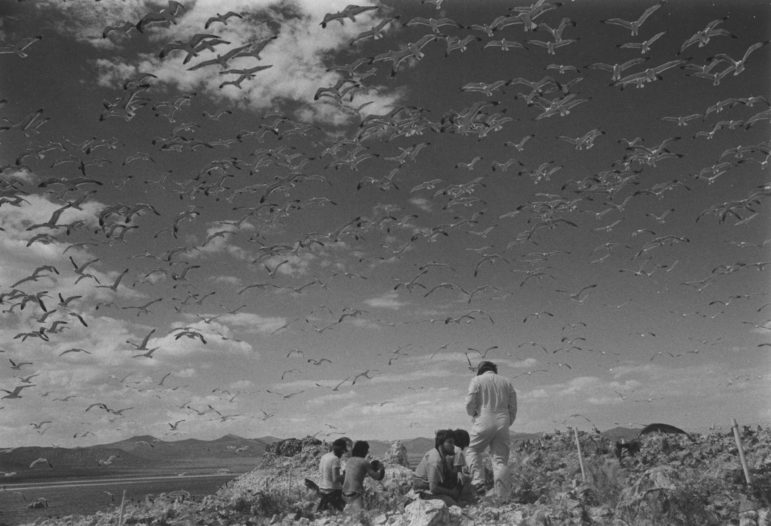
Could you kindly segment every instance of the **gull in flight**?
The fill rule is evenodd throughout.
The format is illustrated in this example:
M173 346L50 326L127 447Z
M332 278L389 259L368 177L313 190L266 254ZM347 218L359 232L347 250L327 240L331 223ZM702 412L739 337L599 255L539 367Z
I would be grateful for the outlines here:
M650 54L651 49L651 45L665 34L667 33L663 31L654 35L650 38L644 41L640 42L629 42L622 44L616 46L622 49L640 49L642 55Z
M328 23L336 20L343 26L345 18L349 18L353 22L355 22L355 16L364 12L379 9L379 6L361 6L349 4L343 10L333 13L327 13L324 17L320 24L322 28L326 28Z
M629 21L619 18L612 18L601 20L602 23L620 26L629 29L631 33L631 36L637 36L642 25L650 16L662 6L662 2L660 2L648 8L635 20Z
M53 469L53 467L52 463L45 458L41 457L30 463L29 468L31 469L35 466L39 464L45 464L49 466L49 468Z

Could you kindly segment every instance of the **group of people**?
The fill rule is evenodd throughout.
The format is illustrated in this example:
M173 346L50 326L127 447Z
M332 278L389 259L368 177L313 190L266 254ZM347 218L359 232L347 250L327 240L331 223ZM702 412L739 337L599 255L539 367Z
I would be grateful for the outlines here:
M364 479L368 476L376 480L382 480L385 473L384 465L378 461L368 461L366 457L369 451L369 444L365 441L356 441L352 446L350 456L347 460L343 470L341 458L347 451L349 446L349 439L339 438L332 443L332 450L321 457L320 464L320 475L319 492L321 497L316 510L321 511L331 508L340 511L345 507L353 511L363 509Z
M414 473L413 488L422 498L439 499L450 505L461 505L472 502L488 493L481 457L487 449L490 453L494 486L492 495L504 499L510 491L507 473L510 448L510 428L517 415L517 395L510 380L498 374L496 363L482 360L477 367L477 374L471 380L465 401L466 411L473 421L470 432L463 429L440 429L435 434L434 447L424 454ZM366 460L369 444L363 441L354 442L350 456L342 470L341 459L349 447L349 439L341 438L333 442L331 451L321 457L319 491L321 496L318 511L330 508L341 510L345 507L356 510L363 508L364 479L368 476L376 480L383 480L385 470L381 462Z
M510 427L517 416L517 394L510 380L498 374L497 366L493 362L483 361L477 365L477 374L471 380L465 401L466 413L473 418L470 433L462 429L450 430L440 430L436 432L434 448L425 454L416 469L413 487L425 497L441 499L449 505L467 503L487 494L485 471L480 458L489 449L492 466L495 498L506 498L510 491L507 472L510 449Z

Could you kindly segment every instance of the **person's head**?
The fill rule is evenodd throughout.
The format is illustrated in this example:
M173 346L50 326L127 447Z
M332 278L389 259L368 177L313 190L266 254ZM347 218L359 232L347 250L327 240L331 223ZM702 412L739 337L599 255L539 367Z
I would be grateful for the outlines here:
M469 446L470 442L470 436L467 430L461 429L454 429L453 432L454 441L456 446L462 449L464 449Z
M483 361L478 364L477 371L477 375L481 375L486 372L491 371L497 374L497 366L495 363L488 361Z
M450 454L454 453L454 447L455 445L453 431L449 429L441 429L436 432L435 441L435 448L441 452L445 454Z
M351 453L351 457L358 457L365 458L369 450L369 446L368 442L364 441L356 441L353 446Z
M337 457L341 457L348 449L348 441L344 438L337 438L332 444L332 451Z

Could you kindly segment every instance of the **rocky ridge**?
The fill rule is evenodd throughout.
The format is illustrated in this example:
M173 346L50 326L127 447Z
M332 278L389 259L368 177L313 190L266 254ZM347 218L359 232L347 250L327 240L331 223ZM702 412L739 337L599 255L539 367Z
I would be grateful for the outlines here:
M701 434L692 441L682 435L647 435L640 438L640 451L617 459L613 441L596 434L579 433L584 467L583 476L573 434L562 430L514 445L510 461L511 495L502 500L487 496L476 503L462 508L419 499L410 488L412 471L402 463L407 457L398 443L381 459L386 465L386 477L379 482L366 479L366 503L369 510L356 514L315 513L316 496L304 486L304 478L317 479L318 460L328 449L328 445L310 438L278 444L265 454L259 467L222 487L216 494L193 500L183 494L162 495L124 510L123 525L170 525L271 524L344 525L365 524L386 526L481 525L504 524L529 526L559 524L624 526L691 525L771 526L771 430L745 427L741 438L753 485L747 486L732 433ZM58 524L102 526L118 524L117 511L85 517L37 522L38 526Z

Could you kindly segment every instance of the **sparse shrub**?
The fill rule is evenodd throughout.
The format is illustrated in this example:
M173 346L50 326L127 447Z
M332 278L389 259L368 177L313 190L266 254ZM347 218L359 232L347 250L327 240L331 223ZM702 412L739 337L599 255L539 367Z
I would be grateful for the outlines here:
M595 505L605 504L614 508L617 504L621 491L626 483L626 476L620 465L617 461L600 457L594 457L585 463L587 478L587 483L591 491L586 493L590 504Z

